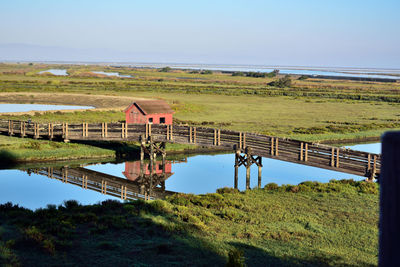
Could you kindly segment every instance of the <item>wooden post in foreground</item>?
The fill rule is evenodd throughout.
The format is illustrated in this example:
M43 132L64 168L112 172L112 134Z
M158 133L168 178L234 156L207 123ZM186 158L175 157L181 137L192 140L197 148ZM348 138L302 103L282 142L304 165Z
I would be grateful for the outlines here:
M400 258L399 254L400 248L400 131L388 132L382 136L382 161L381 174L379 179L380 183L380 210L379 261L379 266L383 267L390 266L400 266Z

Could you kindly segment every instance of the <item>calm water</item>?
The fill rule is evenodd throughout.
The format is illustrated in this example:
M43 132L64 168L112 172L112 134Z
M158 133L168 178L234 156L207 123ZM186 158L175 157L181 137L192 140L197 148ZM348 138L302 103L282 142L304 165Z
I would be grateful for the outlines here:
M168 66L173 68L184 69L205 69L218 71L230 71L253 72L270 72L278 68L282 74L311 75L319 75L355 77L374 78L379 78L400 79L400 70L396 69L390 69L386 70L382 69L369 69L347 68L334 68L312 67L290 67L278 66L234 65L201 64L180 64L148 63L149 64L143 63L139 64L124 64L133 67L153 67L160 68ZM392 75L386 75L386 73L394 74Z
M39 111L60 110L85 109L91 109L95 107L87 106L80 106L60 105L52 105L32 104L0 104L0 113L9 112L18 112Z
M234 65L219 65L185 64L136 64L131 66L144 67L154 67L158 68L168 66L179 69L205 69L217 71L231 71L254 72L270 72L275 69L279 69L281 74L308 75L323 75L343 77L379 78L400 79L400 70L394 70L355 69L337 68L313 68L307 69L282 67L252 66L242 65L244 66ZM131 78L134 76L128 75L123 75L117 72L92 71L93 73L126 78ZM54 75L63 76L68 76L67 70L63 69L51 69L39 72L40 73L49 72ZM384 71L391 73L394 75L385 75Z
M95 71L91 71L96 74L101 74L109 76L113 76L126 78L130 78L133 76L129 75L121 75L120 73L116 72L111 72Z
M54 75L59 76L68 76L68 74L66 69L47 69L49 70L45 70L38 73L41 74L47 72L48 72Z
M31 209L44 207L48 204L62 204L64 200L75 199L84 204L91 204L107 199L118 199L120 198L107 195L75 185L48 178L47 176L33 173L29 174L20 170L0 170L0 203L4 203L9 201ZM218 155L199 155L189 157L177 163L167 161L166 172L171 175L165 182L165 189L170 191L199 194L214 192L221 187L234 187L234 153ZM263 158L262 185L273 182L279 184L297 184L303 181L314 181L327 182L332 179L348 179L363 180L363 177L291 163L271 159ZM116 164L110 163L87 166L84 168L125 179L136 182L140 163L132 161ZM356 145L351 148L376 153L380 153L380 144ZM243 191L245 187L245 167L240 167L238 188ZM251 187L257 187L257 169L254 165L251 171Z

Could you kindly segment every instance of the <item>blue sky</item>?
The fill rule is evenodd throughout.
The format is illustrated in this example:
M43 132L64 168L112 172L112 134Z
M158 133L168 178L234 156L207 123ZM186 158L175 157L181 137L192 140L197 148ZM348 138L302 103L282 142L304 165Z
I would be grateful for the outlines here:
M297 1L289 0L277 1L239 0L165 1L83 0L79 1L49 0L1 0L0 5L0 45L9 45L0 47L0 60L8 59L10 43L48 47L48 56L42 51L38 52L37 58L58 60L66 58L85 59L128 61L210 63L323 66L400 67L400 15L400 1L392 0L375 1L367 0L333 0L319 1L309 0ZM14 52L24 47L20 45Z

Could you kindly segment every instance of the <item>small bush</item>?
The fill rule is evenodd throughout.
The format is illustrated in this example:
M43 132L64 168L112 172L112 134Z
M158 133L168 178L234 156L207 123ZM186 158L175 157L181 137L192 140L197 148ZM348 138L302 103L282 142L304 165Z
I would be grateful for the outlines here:
M289 75L285 75L284 77L277 80L269 83L268 85L280 88L291 87L292 83L292 82Z
M161 72L170 72L172 69L171 68L167 66L168 67L164 67L159 70Z
M200 73L203 74L212 74L214 73L210 70L204 70Z
M66 209L73 209L78 207L81 205L77 202L79 201L73 200L67 200L69 201L64 201L64 205Z
M276 190L277 190L279 186L275 183L269 183L265 185L264 188L266 190L271 190L269 191Z
M217 189L216 193L217 192L219 194L231 193L235 193L239 192L239 190L231 187L226 187L222 188Z
M226 267L242 267L246 266L245 262L244 253L242 250L234 249L228 253L228 260L226 264Z

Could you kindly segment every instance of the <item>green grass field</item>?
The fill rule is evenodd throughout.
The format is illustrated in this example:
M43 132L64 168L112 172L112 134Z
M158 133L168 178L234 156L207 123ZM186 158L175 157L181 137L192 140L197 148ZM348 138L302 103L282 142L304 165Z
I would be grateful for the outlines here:
M67 68L71 76L61 77L46 75L38 75L37 72L51 67L43 64L25 65L0 64L0 88L3 93L14 93L11 98L10 94L0 95L0 100L16 102L35 103L45 102L90 105L103 108L119 108L119 110L52 114L43 114L32 118L41 121L66 121L77 122L110 121L123 120L124 116L120 112L134 97L157 98L166 99L176 111L175 116L178 122L269 134L311 141L354 139L377 137L386 130L400 128L400 83L386 83L313 79L297 80L297 76L292 77L292 86L287 88L279 88L267 85L276 78L257 78L232 76L228 74L217 73L206 75L184 71L160 72L154 69L136 69L123 67L51 65L52 68ZM90 70L98 70L118 72L135 76L131 79L88 75ZM28 116L13 116L12 118L25 118ZM39 93L51 93L45 97ZM3 115L1 118L10 118Z
M197 196L181 194L173 196L167 199L147 202L139 201L122 204L118 202L104 202L98 205L82 206L73 201L66 202L64 206L50 206L35 212L7 204L0 206L0 265L24 265L35 262L41 266L58 265L78 266L83 265L115 266L126 265L146 266L151 265L172 265L223 266L228 262L245 263L249 266L377 266L378 224L378 187L375 183L344 181L333 181L326 184L306 182L298 186L286 186L278 187L274 184L267 185L265 189L260 189L238 192L232 189L220 189L218 193Z

